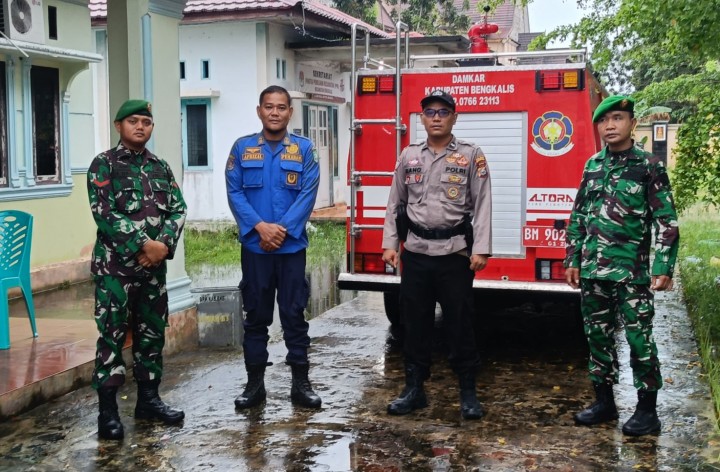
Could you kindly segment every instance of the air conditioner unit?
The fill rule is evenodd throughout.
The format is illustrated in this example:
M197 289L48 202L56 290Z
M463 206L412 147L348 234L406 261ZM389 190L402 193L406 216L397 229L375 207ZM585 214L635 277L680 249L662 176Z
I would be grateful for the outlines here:
M2 25L4 34L14 40L45 44L45 29L43 4L42 0L2 0L0 16L5 20Z

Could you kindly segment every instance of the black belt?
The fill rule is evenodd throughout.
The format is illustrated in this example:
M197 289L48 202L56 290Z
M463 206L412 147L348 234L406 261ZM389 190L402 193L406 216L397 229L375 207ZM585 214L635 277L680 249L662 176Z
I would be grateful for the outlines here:
M465 229L462 223L452 228L438 229L428 229L420 227L411 221L408 220L408 227L414 234L423 239L434 240L450 239L451 237L465 234Z

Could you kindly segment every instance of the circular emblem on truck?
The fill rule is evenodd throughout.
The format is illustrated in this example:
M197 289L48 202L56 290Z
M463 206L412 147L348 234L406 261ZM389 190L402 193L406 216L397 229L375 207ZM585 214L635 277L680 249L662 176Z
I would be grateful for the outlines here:
M569 117L558 111L548 111L536 119L532 126L532 133L533 139L531 146L534 150L543 156L554 157L560 156L570 151L574 145L572 138L574 130L572 122Z

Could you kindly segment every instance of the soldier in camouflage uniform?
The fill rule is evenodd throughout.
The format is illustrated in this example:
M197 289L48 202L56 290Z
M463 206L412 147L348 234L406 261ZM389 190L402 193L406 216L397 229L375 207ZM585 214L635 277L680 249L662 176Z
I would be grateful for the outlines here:
M589 159L585 167L567 232L566 280L572 287L581 289L581 309L590 350L589 369L597 401L573 417L578 424L592 425L618 419L612 388L618 381L618 362L614 335L617 315L621 317L630 351L634 385L638 391L638 403L635 413L622 427L624 434L634 436L649 434L661 430L656 411L657 392L662 385L657 349L652 333L654 311L652 290L671 290L673 271L679 244L679 230L668 176L661 160L635 146L631 135L636 124L633 99L622 96L612 96L602 101L592 117L607 147ZM655 239L655 254L650 271L650 248L653 235Z
M172 258L184 224L186 205L169 165L145 148L154 127L150 104L143 100L129 100L120 107L113 124L120 135L119 145L95 157L88 170L88 192L91 211L98 229L90 268L95 281L95 318L99 333L92 383L99 397L98 435L106 439L121 439L125 434L120 420L116 400L117 389L125 383L125 366L122 355L128 329L132 328L133 373L138 385L138 396L135 412L135 418L158 419L168 424L178 423L184 419L184 412L170 408L159 398L158 389L162 373L162 353L168 316L168 299L166 287L166 260Z

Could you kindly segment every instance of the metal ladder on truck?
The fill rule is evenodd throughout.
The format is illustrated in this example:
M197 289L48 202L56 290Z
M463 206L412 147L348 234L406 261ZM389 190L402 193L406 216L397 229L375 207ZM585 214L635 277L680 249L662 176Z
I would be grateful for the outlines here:
M357 193L362 184L363 177L393 177L393 172L368 170L358 171L356 167L356 140L364 125L382 125L395 124L396 158L401 154L401 137L407 130L407 126L402 123L400 111L401 85L401 54L404 38L404 67L407 68L409 64L409 26L399 20L396 24L395 67L389 66L370 57L370 31L365 27L357 23L351 24L351 78L350 82L351 100L351 133L349 159L349 174L350 196L349 219L349 245L348 270L352 275L355 271L354 265L356 249L355 241L361 234L363 230L383 230L383 225L363 224L357 224ZM357 60L358 30L362 30L364 34L364 53L362 57L362 70L367 70L369 65L380 67L389 67L395 70L396 98L394 118L368 118L358 119L356 115L356 91L358 75Z

